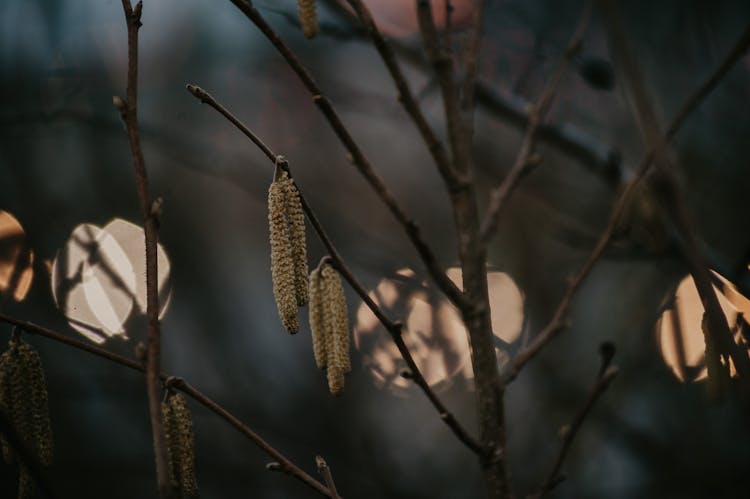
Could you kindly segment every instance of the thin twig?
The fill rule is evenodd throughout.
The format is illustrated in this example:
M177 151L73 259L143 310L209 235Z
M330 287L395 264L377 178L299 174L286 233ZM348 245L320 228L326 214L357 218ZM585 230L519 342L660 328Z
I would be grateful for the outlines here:
M186 394L223 419L245 436L264 452L279 463L280 470L298 479L324 496L330 497L326 487L305 472L264 440L255 432L228 411L182 379L171 376L161 372L158 376L160 383L171 378L175 378L172 386ZM105 359L114 363L145 374L147 369L140 362L111 352L103 348L87 343L51 329L5 315L0 312L0 321L17 326L27 333L39 335L63 344Z
M529 496L529 499L541 499L554 489L554 487L561 482L563 478L560 474L560 470L575 438L579 430L591 411L596 402L607 389L618 373L617 367L609 367L604 370L602 374L598 376L595 384L585 403L572 422L561 429L561 434L562 444L554 464L545 481L537 493Z
M374 45L386 66L398 90L398 99L419 130L426 145L433 158L446 186L450 189L458 180L451 167L449 159L443 146L428 123L405 78L396 59L394 52L377 27L368 8L362 0L347 0L357 14L368 35L372 40Z
M676 114L663 138L649 149L642 159L632 178L614 204L609 221L591 253L579 271L570 281L550 321L534 338L530 345L517 355L509 365L504 377L506 383L512 381L524 366L540 352L567 324L565 319L572 300L581 285L603 253L611 239L622 215L629 204L632 196L640 182L646 174L655 156L662 153L690 114L696 109L740 58L750 46L750 26L748 26L735 44L718 66L698 87L688 98Z
M510 195L520 181L526 174L528 170L538 162L534 154L537 135L540 125L544 120L553 102L560 84L570 62L580 49L585 34L590 20L592 8L592 0L587 0L577 25L551 79L548 83L537 102L530 111L526 130L516 159L510 171L503 182L491 192L488 205L481 226L481 238L484 244L488 243L495 231L499 222L501 211Z
M168 476L167 452L161 410L161 389L158 377L160 370L160 330L159 317L157 256L158 226L157 214L153 212L149 192L147 175L138 132L137 115L138 43L138 32L141 25L142 2L138 2L133 9L129 0L122 0L127 27L128 53L127 87L125 104L119 106L127 130L134 163L137 189L144 218L146 269L147 315L148 320L147 343L147 372L146 379L156 466L157 481L160 497L165 498L173 497L175 493Z
M283 57L311 95L314 102L348 152L354 165L400 224L417 251L431 277L454 305L460 309L465 306L465 299L460 289L446 275L427 243L423 240L419 227L406 213L386 186L345 126L329 100L325 97L315 81L298 58L271 27L249 0L230 0L265 36Z
M479 57L485 17L487 8L487 0L478 0L477 5L474 10L473 23L465 53L464 62L464 76L461 99L461 107L464 113L473 113L475 102L475 92L477 84L477 78L479 67Z
M318 455L315 459L318 470L318 472L322 475L330 493L330 497L333 499L340 499L332 475L330 468L326 462L322 457Z
M382 324L391 336L408 367L413 380L424 392L437 411L441 418L455 434L459 440L476 453L481 454L483 449L460 424L453 415L440 400L429 385L418 368L402 337L403 324L399 321L392 321L374 301L364 287L356 278L345 262L299 188L302 208L316 233L327 250L330 257L332 266L339 272ZM268 158L274 166L278 166L288 172L292 176L288 163L283 157L277 155L258 137L245 125L222 105L210 94L198 86L192 84L187 86L188 90L203 103L207 104L224 116L255 143Z

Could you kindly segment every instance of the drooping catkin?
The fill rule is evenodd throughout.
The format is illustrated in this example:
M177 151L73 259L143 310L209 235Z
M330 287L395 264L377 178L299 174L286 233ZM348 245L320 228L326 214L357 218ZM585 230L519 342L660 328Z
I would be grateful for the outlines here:
M316 0L298 0L298 12L301 26L302 26L304 36L309 39L315 37L318 31L318 25L316 7Z
M310 275L310 320L313 342L313 347L316 364L319 368L326 368L329 391L334 395L339 395L343 392L344 384L344 375L351 370L351 366L349 354L349 329L345 298L339 275L329 264L324 263Z
M310 275L309 284L309 295L310 299L309 308L309 320L312 338L313 350L316 366L320 369L325 369L327 366L327 349L326 340L327 334L325 324L323 318L323 309L324 305L323 294L321 284L321 277L319 269L315 269Z
M194 437L192 419L185 397L179 393L169 394L166 401L162 403L162 410L165 426L165 434L167 442L167 450L170 482L179 490L182 496L191 498L199 496L198 486L195 474L195 460Z
M271 265L274 296L282 323L290 334L298 333L297 304L293 252L290 237L290 229L287 218L286 188L283 175L279 180L272 183L269 189L268 201L269 211L269 234L271 249Z
M295 288L295 293L297 306L301 307L307 304L309 299L308 290L308 272L306 240L304 214L301 202L300 194L292 179L286 177L284 180L285 188L284 192L286 200L286 211L289 227L289 238L291 243L294 268Z
M44 465L52 464L53 444L48 405L48 394L43 369L39 355L31 346L13 337L9 343L9 349L0 356L0 409L6 417L22 444L32 451L34 458ZM34 486L25 463L19 461L18 498L28 498L34 494ZM7 439L3 437L0 440L4 461L9 464L17 459Z

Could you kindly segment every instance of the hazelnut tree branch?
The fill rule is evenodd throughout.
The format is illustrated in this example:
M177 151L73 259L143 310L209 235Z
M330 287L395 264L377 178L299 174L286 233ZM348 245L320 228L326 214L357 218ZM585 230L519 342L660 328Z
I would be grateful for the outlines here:
M463 428L455 417L439 399L422 375L402 337L403 322L391 320L385 313L374 301L364 287L356 278L336 248L298 186L302 208L316 233L327 250L331 264L347 282L368 307L389 333L395 343L409 370L409 376L423 391L437 411L440 417L463 444L476 453L481 455L483 450L479 443ZM199 100L208 105L224 116L255 144L259 147L273 165L283 169L293 178L288 163L282 156L276 155L266 144L245 125L222 105L210 94L200 87L191 84L187 86L188 91Z
M481 236L483 243L487 244L497 228L502 208L512 192L520 181L539 160L535 153L537 134L554 100L563 77L572 59L579 51L590 20L592 8L592 0L587 0L577 25L573 33L552 77L548 82L537 102L529 111L527 127L517 156L510 171L502 183L491 192L488 205L482 221Z
M607 389L618 374L618 370L615 366L610 367L611 356L606 356L602 348L602 364L594 386L584 404L571 423L562 427L560 432L562 442L560 450L554 463L545 481L537 493L530 495L528 499L541 499L554 489L564 478L560 473L563 463L578 432L591 411L594 405L601 396Z
M146 380L156 466L157 482L159 494L162 499L174 497L175 492L169 480L166 445L161 410L161 388L158 377L160 370L160 326L159 319L157 255L159 222L157 218L158 214L153 210L149 192L147 174L138 131L137 112L138 46L138 32L141 25L142 4L140 0L133 8L129 0L122 0L127 28L128 58L126 99L124 103L119 99L115 99L115 104L119 108L127 130L134 163L137 189L144 221L146 263L147 313L148 322L147 331L147 343Z
M426 53L435 73L441 90L446 119L446 126L451 148L453 169L466 181L455 186L451 193L451 200L458 243L458 252L461 265L464 294L468 303L459 309L468 333L476 398L476 409L481 445L488 450L480 462L488 497L492 499L508 499L513 497L508 461L504 390L499 377L491 320L487 276L487 252L479 237L480 221L474 180L473 133L473 111L462 109L453 59L441 46L430 2L426 0L416 0L417 17ZM481 15L476 15L477 22L481 22Z
M278 470L296 478L323 496L332 497L327 487L309 475L269 444L261 437L227 410L181 378L176 378L163 373L158 373L157 378L160 384L173 377L172 387L184 393L223 419L238 431L246 437L278 463ZM105 349L71 337L63 333L0 313L0 321L9 324L16 326L29 334L39 335L70 347L89 353L130 369L146 374L147 370L140 362L111 352Z
M633 176L613 205L609 221L589 256L577 274L572 277L551 319L534 338L530 344L514 358L504 373L504 383L512 381L526 364L531 360L562 330L567 326L566 317L574 296L609 244L615 233L617 226L641 180L645 177L655 157L663 154L669 143L690 115L703 101L750 47L750 24L741 35L720 63L686 100L674 117L663 136L659 141L651 145L639 164Z
M447 277L427 243L423 240L419 227L406 213L386 186L345 126L329 100L324 95L311 75L298 58L266 21L250 0L230 0L266 37L285 60L311 95L314 102L350 155L351 161L403 228L426 267L429 274L441 290L460 309L466 301L460 289Z
M368 8L362 0L347 0L357 14L361 23L381 57L389 72L398 90L398 99L417 127L443 178L446 185L449 189L458 180L450 165L450 161L442 144L428 123L405 78L398 63L393 50L381 33L376 25Z
M330 468L324 459L320 456L315 456L316 464L318 471L324 478L324 480L331 494L331 499L340 499L332 475Z

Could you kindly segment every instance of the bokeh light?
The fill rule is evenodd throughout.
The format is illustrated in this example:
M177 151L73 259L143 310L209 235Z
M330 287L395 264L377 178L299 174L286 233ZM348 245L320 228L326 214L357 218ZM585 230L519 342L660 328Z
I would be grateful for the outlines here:
M18 303L25 298L31 285L33 274L33 266L34 256L26 241L26 234L23 228L16 218L8 212L0 210L0 297L9 297Z
M89 224L78 225L54 260L51 273L52 291L55 303L75 330L96 343L102 343L113 336L128 340L126 322L133 317L146 315L146 305L144 233L141 227L121 219L115 219L102 228ZM158 252L160 318L166 311L171 294L170 277L170 262L160 244Z
M663 359L680 381L698 381L707 378L707 371L705 355L705 342L702 326L702 322L704 310L692 276L687 275L678 285L671 305L667 306L656 325L657 338ZM750 316L750 301L738 291L734 285L714 271L714 290L731 329L735 330L740 314L746 317ZM730 360L730 372L733 377L736 373ZM734 341L742 341L738 331Z
M443 295L428 286L427 282L417 278L411 269L403 269L381 280L370 296L391 317L405 320L404 340L427 383L438 390L448 387L459 374L467 379L473 378L466 330L457 310ZM362 355L364 365L372 375L377 386L391 389L395 394L404 394L411 382L400 376L406 365L390 336L363 302L356 312L353 342ZM500 342L511 343L519 338L523 326L524 308L523 295L509 276L501 272L489 272L488 278L493 330ZM449 268L447 274L460 288L461 284L461 269ZM506 352L498 346L497 350L499 362L505 362L508 357Z

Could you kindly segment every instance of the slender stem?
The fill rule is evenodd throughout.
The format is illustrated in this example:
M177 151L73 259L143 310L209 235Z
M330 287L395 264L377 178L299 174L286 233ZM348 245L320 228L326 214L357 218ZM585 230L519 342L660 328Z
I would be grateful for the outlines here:
M264 440L256 433L223 407L183 380L163 373L158 373L159 382L174 378L173 387L183 392L226 421L250 440L264 452L279 463L280 470L298 479L324 496L330 497L327 488L309 475ZM27 333L39 335L73 348L84 351L114 363L145 374L147 369L141 363L126 357L111 352L105 349L71 337L60 332L0 313L0 321L6 323L17 326Z
M578 273L571 279L549 323L535 336L533 341L521 352L511 362L505 374L505 383L512 381L524 366L540 352L567 324L566 319L568 310L574 296L610 242L621 217L629 203L636 188L647 172L653 159L664 152L668 144L692 112L697 108L741 57L750 46L750 26L748 26L729 52L717 67L686 100L670 124L661 140L651 146L640 162L633 177L615 202L609 220L596 245Z
M583 406L570 424L565 427L562 432L562 445L552 468L543 484L538 492L528 499L541 499L549 493L563 478L560 473L563 463L578 432L591 411L594 405L601 396L607 389L618 374L618 369L615 367L609 367L598 377L594 386Z
M441 290L460 309L465 302L462 292L447 276L430 248L423 239L419 228L398 203L381 178L376 172L344 124L331 103L324 95L313 78L298 58L271 27L249 0L230 0L266 37L282 56L311 95L314 102L350 155L351 161L403 228L426 267L429 274Z
M592 2L588 0L585 5L577 25L574 31L552 77L548 82L540 97L529 113L528 122L517 157L509 173L503 182L491 192L489 203L482 222L481 231L482 243L487 244L497 228L501 211L510 195L520 181L536 163L534 154L537 136L537 132L552 104L559 88L560 84L569 64L580 48L590 20L592 8Z
M403 323L391 320L375 302L350 269L327 234L315 213L305 198L298 186L302 208L316 233L327 250L333 266L359 296L385 328L391 336L408 367L411 376L414 381L424 392L437 411L440 417L459 439L463 443L475 453L482 454L482 448L460 424L454 416L439 399L422 375L402 337ZM203 103L207 104L224 116L255 143L268 158L274 166L278 166L288 172L292 176L288 163L283 157L277 155L243 123L223 106L210 94L198 86L192 84L187 87L190 92Z
M330 468L327 464L325 460L320 456L316 456L316 463L319 473L322 475L330 493L330 497L333 499L340 499L332 475Z
M147 372L146 379L155 458L158 490L161 498L173 498L176 493L169 480L166 444L161 411L161 388L158 376L160 369L160 334L158 292L157 246L158 238L158 221L151 207L146 170L138 132L137 115L138 40L138 32L141 25L142 2L138 2L134 9L129 0L122 0L127 27L128 49L128 63L126 101L121 110L128 134L134 163L137 189L144 218L146 265L146 283L148 327L147 336Z

